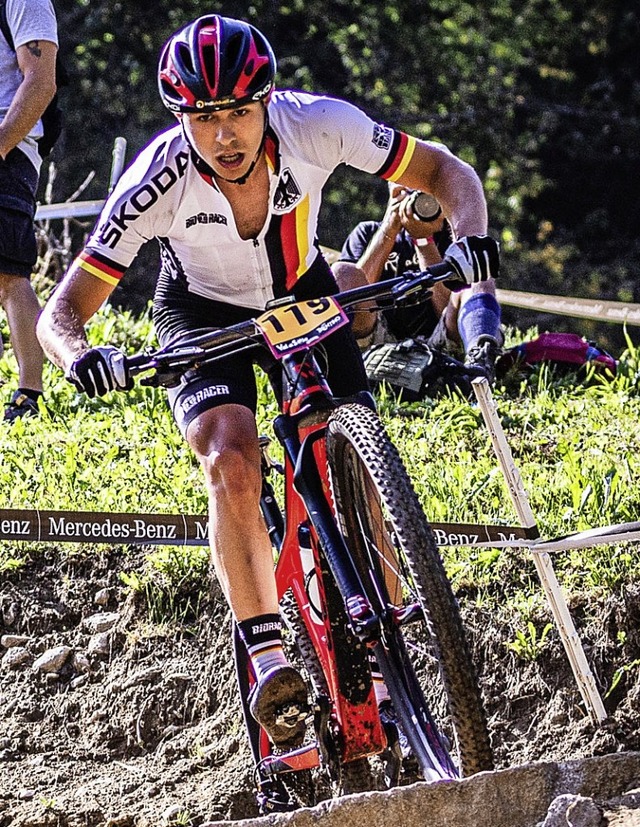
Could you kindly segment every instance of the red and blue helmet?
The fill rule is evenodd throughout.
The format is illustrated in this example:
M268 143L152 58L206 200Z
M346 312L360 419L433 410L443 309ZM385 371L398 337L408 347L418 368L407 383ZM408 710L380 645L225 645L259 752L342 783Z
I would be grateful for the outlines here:
M199 18L175 33L164 46L159 63L158 76L159 92L164 103L172 112L205 112L236 107L256 101L267 100L274 86L276 63L270 44L261 32L246 22L217 15L208 15Z

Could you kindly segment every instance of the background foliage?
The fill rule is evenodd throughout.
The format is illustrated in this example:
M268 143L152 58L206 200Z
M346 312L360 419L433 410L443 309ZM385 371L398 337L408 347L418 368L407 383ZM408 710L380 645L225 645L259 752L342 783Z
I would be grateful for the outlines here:
M128 161L159 130L172 123L156 91L155 70L159 49L170 33L192 18L211 11L244 18L259 26L271 40L279 62L278 85L340 95L360 105L372 116L424 138L440 140L475 166L484 181L490 206L491 232L502 239L504 258L502 287L640 302L637 271L640 260L640 49L640 8L635 0L494 0L489 4L447 0L326 0L312 3L307 0L236 0L207 4L196 1L55 0L60 26L61 46L73 80L62 93L67 111L67 133L53 155L58 171L52 200L64 200L93 169L98 173L83 197L103 197L107 188L113 139L122 134L128 141ZM385 198L385 185L350 170L339 170L327 189L321 227L321 242L340 247L346 231L360 219L380 215ZM597 334L615 349L624 345L617 329L606 325L597 331L584 322L537 316L536 324ZM129 297L150 288L150 277L136 281L135 272L124 284ZM533 322L523 311L505 310L506 321ZM137 268L153 274L152 256Z

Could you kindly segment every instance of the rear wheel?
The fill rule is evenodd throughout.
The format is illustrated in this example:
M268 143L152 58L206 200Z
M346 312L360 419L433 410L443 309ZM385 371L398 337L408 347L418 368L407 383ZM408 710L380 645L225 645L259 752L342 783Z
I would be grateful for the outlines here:
M493 768L492 752L477 677L467 645L458 607L430 528L396 448L391 444L377 415L359 404L341 405L328 420L327 452L336 512L370 603L383 618L383 633L375 652L400 726L401 738L406 737L404 752L406 764L417 761L422 778L433 780L471 774Z

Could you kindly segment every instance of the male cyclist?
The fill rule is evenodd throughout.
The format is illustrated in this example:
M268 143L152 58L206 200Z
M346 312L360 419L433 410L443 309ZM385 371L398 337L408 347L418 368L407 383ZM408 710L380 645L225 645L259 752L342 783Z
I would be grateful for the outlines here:
M336 282L315 241L322 186L341 162L437 195L458 239L444 255L468 284L498 274L497 243L486 237L487 215L481 184L473 170L441 146L424 143L372 120L345 101L298 92L274 90L275 58L265 35L243 21L207 14L181 29L165 45L159 62L159 95L178 121L141 151L115 187L89 240L44 309L37 331L44 349L78 389L92 396L132 386L114 346L90 347L83 326L108 297L146 239L157 238L161 248L161 267L154 302L154 321L160 343L185 337L197 329L225 326L257 315L271 298L292 294L301 300L336 292ZM284 657L271 546L259 509L260 459L255 419L256 391L252 360L242 357L190 373L168 395L177 424L202 466L208 495L212 562L250 656L257 680L250 708L277 746L294 747L304 736L303 716L281 712L306 705L305 683ZM366 387L366 377L356 343L348 326L325 340L329 380L337 395L348 395Z

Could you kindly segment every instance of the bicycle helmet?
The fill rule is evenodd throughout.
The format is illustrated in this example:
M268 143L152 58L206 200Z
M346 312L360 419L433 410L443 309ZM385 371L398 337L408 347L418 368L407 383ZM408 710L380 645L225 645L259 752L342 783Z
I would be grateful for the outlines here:
M273 87L276 67L274 54L266 38L253 26L242 21L217 15L206 15L192 22L174 34L165 45L159 62L158 79L160 94L165 105L173 112L189 112L212 111L240 106L247 103L267 99Z

